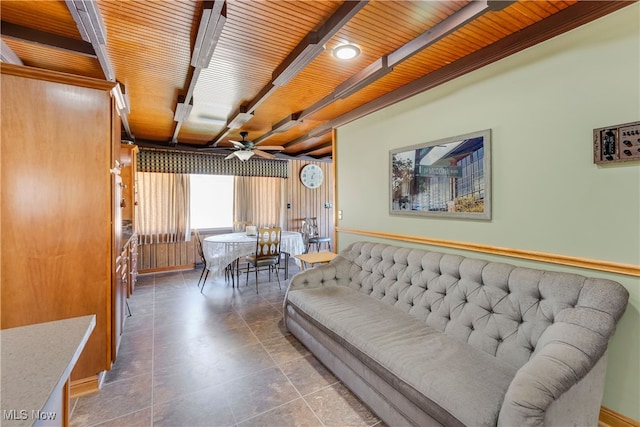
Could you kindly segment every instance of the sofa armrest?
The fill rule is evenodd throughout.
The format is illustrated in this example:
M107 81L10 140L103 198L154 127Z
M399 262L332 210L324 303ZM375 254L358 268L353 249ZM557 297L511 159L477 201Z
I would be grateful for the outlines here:
M606 313L586 308L572 308L560 313L555 323L548 327L542 335L530 360L518 370L507 391L499 417L498 426L545 426L545 414L550 405L564 393L586 376L606 352L609 338L615 329L616 319ZM602 395L601 392L595 401L589 403L599 408ZM584 405L584 398L578 398ZM593 421L597 424L597 419Z
M330 264L324 264L324 265L306 270L296 274L291 278L288 290L306 289L327 286L328 284L337 280L337 271L336 267Z
M339 255L329 263L303 271L294 275L291 279L285 296L284 303L286 305L288 292L296 290L316 288L326 286L347 285L349 281L348 278L348 272L352 262Z

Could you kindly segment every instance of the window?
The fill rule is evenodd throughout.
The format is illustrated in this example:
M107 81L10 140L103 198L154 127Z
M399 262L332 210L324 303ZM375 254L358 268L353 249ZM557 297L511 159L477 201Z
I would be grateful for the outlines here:
M232 228L233 224L234 176L192 174L190 177L190 225L192 229Z

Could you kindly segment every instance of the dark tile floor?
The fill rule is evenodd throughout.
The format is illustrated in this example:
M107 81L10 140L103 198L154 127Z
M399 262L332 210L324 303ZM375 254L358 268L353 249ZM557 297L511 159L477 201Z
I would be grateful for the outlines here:
M241 287L234 288L222 278L209 278L202 295L196 287L201 270L140 276L137 288L129 301L133 316L127 319L117 361L107 374L100 393L73 399L71 403L71 426L303 426L383 426L382 422L356 398L285 329L282 320L282 302L287 284L284 280L280 291L276 281L270 282L266 273L261 273L258 296L251 276L247 287L243 275ZM300 271L292 264L290 274Z

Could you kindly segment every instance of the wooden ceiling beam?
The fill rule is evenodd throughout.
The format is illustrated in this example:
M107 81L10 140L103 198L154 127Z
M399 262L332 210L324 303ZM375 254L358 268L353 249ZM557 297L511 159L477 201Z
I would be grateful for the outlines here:
M580 2L555 14L546 19L527 27L488 46L464 57L415 81L346 113L322 124L308 133L283 145L286 149L322 135L333 128L343 125L447 82L470 72L573 29L634 3L634 1L608 1L606 2ZM312 110L317 111L329 104L330 95L303 112L303 118L310 114ZM321 106L322 102L327 105Z
M486 0L481 1L474 1L419 36L388 55L388 66L392 67L404 61L467 24L490 10Z
M473 2L446 18L441 22L414 39L408 42L388 55L380 58L341 84L331 93L299 113L300 118L303 119L327 107L336 101L347 97L393 71L393 66L406 60L472 21L492 10L487 0ZM304 140L299 138L284 145L288 147L305 141L317 133L312 130ZM320 125L321 131L332 128L333 126ZM512 2L502 2L508 4Z
M2 36L13 39L23 41L40 45L93 58L97 58L96 53L91 43L82 40L78 40L49 33L7 22L1 20L0 29Z
M343 26L367 4L368 0L362 1L345 1L319 29L308 34L304 38L293 50L290 54L274 71L272 75L272 83L276 86L284 86L303 69L317 57L324 49L324 44L330 40Z
M368 0L346 1L327 19L317 31L313 31L306 35L300 43L296 46L282 63L272 72L272 79L248 105L248 112L253 113L277 88L285 85L324 51L324 45L362 9L367 4ZM278 124L271 131L260 136L259 141L265 140L274 134ZM300 116L298 123L302 121ZM300 112L294 113L299 116ZM282 121L288 120L285 117Z

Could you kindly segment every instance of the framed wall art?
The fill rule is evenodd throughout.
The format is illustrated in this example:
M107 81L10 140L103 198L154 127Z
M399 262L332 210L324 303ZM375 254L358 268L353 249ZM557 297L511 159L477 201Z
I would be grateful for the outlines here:
M491 220L491 133L490 129L397 149L390 151L390 213L398 215L416 215L440 217L485 220Z

